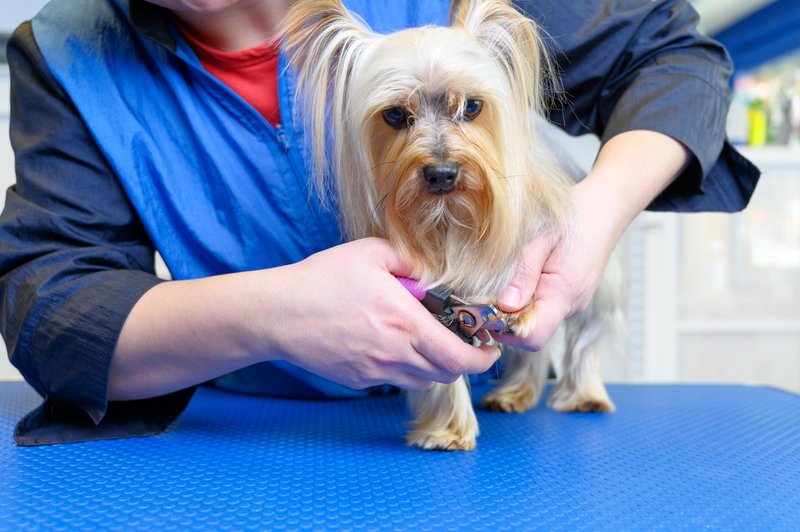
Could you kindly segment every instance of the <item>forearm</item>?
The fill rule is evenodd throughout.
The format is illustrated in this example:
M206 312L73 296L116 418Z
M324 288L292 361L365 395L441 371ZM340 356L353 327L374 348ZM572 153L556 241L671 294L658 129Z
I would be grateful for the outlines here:
M584 180L575 186L575 199L579 212L587 212L609 232L611 248L635 217L678 176L690 160L690 152L681 143L666 135L651 131L628 131L613 137L603 146L591 171Z
M159 284L144 294L132 310L120 334L110 368L108 391L109 400L130 400L156 396L194 385L266 359L270 345L256 346L254 339L258 321L276 319L268 313L270 289L264 278L277 278L281 274L275 270L264 272L247 272L187 281L175 281Z
M549 119L572 134L584 134L588 129L607 141L628 131L641 130L657 131L682 142L693 155L692 164L674 183L647 205L648 210L673 212L738 211L747 205L759 176L758 170L725 141L725 127L730 99L729 79L732 69L730 58L721 44L696 32L697 17L689 2L670 0L655 2L581 2L581 16L576 16L556 0L518 0L514 3L535 18L553 39L554 60L559 63L564 94L570 94L568 110L550 112Z

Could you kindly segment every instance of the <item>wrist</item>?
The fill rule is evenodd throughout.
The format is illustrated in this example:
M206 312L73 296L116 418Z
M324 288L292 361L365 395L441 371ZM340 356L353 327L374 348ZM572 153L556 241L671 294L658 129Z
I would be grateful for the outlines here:
M606 239L611 239L615 242L624 232L628 226L641 210L637 204L631 201L625 191L614 176L608 176L598 172L592 172L582 181L574 186L572 192L572 199L579 225L585 228L590 224L594 233Z
M281 341L287 322L292 321L289 312L293 309L289 288L288 271L292 266L231 274L219 288L224 294L219 308L223 311L220 316L228 337L235 343L239 352L249 359L248 365L271 360L284 359L286 350Z

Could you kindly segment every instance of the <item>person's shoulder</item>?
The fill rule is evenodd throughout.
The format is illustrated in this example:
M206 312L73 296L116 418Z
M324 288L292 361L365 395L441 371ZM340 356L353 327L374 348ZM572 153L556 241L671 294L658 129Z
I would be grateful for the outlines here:
M39 19L45 17L49 18L57 15L63 17L64 24L69 24L76 21L91 20L96 20L111 16L115 17L120 15L126 19L130 7L128 0L50 0L44 6L35 16L33 20Z
M28 20L21 23L12 33L9 38L7 45L7 55L10 56L15 55L20 52L26 52L30 50L34 50L38 51L33 34L31 21ZM11 60L9 57L9 63Z
M53 69L57 65L68 66L83 57L96 60L111 50L115 50L129 40L132 30L128 16L128 0L52 0L31 21L32 36L42 54Z
M116 33L124 33L128 31L128 0L52 0L30 21L34 38L41 45L43 40L52 39L59 42L68 40L72 43L86 41L93 42L99 39L105 39Z
M48 86L53 91L63 97L63 93L53 77L34 36L32 22L28 20L19 25L10 36L6 48L6 59L10 72L12 93L18 100L22 106L35 105L34 87L42 85Z

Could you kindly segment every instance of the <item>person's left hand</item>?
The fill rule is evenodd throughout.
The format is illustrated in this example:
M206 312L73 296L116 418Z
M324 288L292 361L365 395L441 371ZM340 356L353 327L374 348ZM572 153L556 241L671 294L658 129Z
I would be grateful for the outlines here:
M503 312L517 312L532 301L535 305L536 321L532 336L520 337L510 334L498 334L493 337L499 342L533 351L541 349L566 317L582 312L586 309L601 280L606 265L619 237L613 217L609 216L610 206L606 195L590 186L575 185L572 191L574 211L573 223L569 234L557 240L550 236L543 236L528 244L514 278L498 299L497 305Z
M540 350L565 318L585 310L599 285L605 268L617 242L631 221L690 164L691 152L677 140L658 132L642 130L633 130L616 135L603 144L590 174L572 188L573 222L568 235L559 239L542 237L528 244L511 285L498 298L498 307L505 312L517 312L531 302L536 305L536 322L533 332L524 338L506 334L494 336L500 342L532 350Z

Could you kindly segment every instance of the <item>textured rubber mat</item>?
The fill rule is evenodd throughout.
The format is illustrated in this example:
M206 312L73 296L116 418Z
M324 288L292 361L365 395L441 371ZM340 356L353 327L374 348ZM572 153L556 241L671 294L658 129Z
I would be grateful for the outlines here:
M13 423L38 403L38 397L23 383L0 383L0 527L4 529L291 529L495 530L502 529L690 529L781 530L800 529L800 397L771 389L733 386L609 386L619 411L611 415L559 414L542 407L523 415L478 412L482 432L476 452L425 452L405 447L403 437L409 415L400 396L333 402L311 402L255 398L201 388L172 433L157 437L32 448L13 447ZM475 389L476 398L487 389Z

